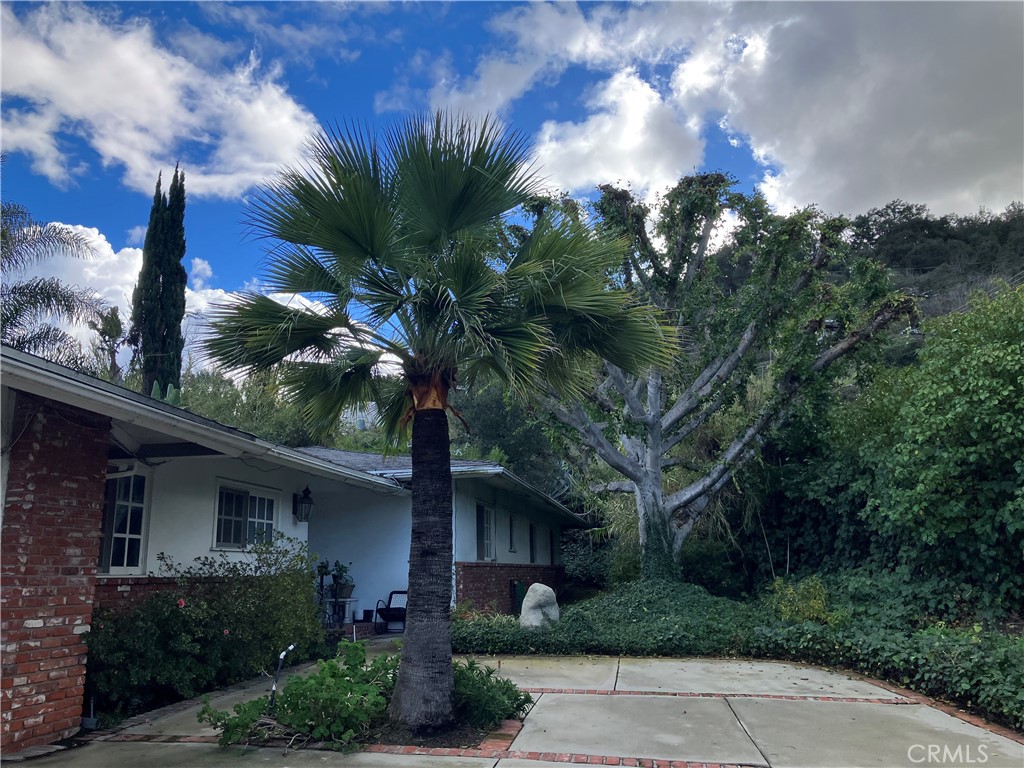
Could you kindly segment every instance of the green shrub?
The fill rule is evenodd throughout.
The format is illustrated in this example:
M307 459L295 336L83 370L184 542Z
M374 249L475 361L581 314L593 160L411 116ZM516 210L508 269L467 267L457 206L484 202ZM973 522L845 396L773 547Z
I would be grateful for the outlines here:
M679 556L680 576L684 581L704 588L713 595L728 597L735 599L742 597L748 588L746 576L730 559L730 548L721 542L691 535L684 544Z
M236 705L233 714L213 709L207 699L197 718L221 731L220 744L264 742L272 738L287 738L298 747L312 741L344 747L366 739L372 729L384 724L388 704L393 693L399 662L399 656L379 656L367 665L364 644L342 642L336 659L318 662L318 671L304 677L293 677L284 686L272 711L266 696ZM453 662L455 688L453 705L456 722L480 728L490 728L505 719L522 717L533 700L529 694L520 691L511 681L496 676L496 670L471 660Z
M560 622L547 629L522 629L512 617L454 619L452 625L453 646L458 653L569 653L622 654L647 656L662 655L727 655L735 652L743 642L755 614L748 606L727 599L713 597L700 587L671 581L632 582L596 598L565 607Z
M303 741L325 742L342 747L364 738L372 728L383 721L398 667L398 657L380 656L367 665L365 647L361 644L342 642L337 659L319 661L317 670L309 675L292 677L284 686L271 711L267 696L235 705L233 714L213 709L206 699L197 719L221 731L220 744L263 742L271 738L304 737Z
M323 634L312 598L314 591L314 562L305 545L279 534L273 542L252 546L242 561L229 561L225 556L198 558L189 568L179 568L168 558L160 556L164 571L176 573L179 581L175 590L156 594L131 611L96 610L91 631L86 638L89 648L87 677L88 691L103 712L128 715L251 677L273 666L281 649L295 643L292 660L308 658L323 646ZM309 600L295 599L297 595L309 595Z
M810 621L830 625L841 623L848 617L844 611L828 611L828 598L825 586L816 574L799 581L788 581L777 577L768 587L767 602L782 620L788 622L803 622Z
M834 627L812 622L797 624L767 623L755 629L744 652L754 656L795 660L818 664L840 666L894 682L920 692L976 709L1015 728L1024 727L1024 639L1009 637L977 627L966 630L953 629L940 625L916 631L896 631L868 623Z
M521 692L512 681L497 676L494 668L480 665L474 658L463 662L457 660L453 661L455 690L453 706L456 722L460 724L465 723L481 729L494 727L504 720L523 717L533 700L529 693Z
M591 532L585 530L571 529L563 532L561 542L561 559L565 570L566 586L573 589L586 588L603 588L608 584L611 565L612 551L611 543L606 539L596 539Z

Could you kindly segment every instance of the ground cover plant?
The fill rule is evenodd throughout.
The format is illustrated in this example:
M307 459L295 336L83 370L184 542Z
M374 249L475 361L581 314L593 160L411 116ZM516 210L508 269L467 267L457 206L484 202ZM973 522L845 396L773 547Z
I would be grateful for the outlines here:
M387 707L394 692L399 663L399 656L382 655L368 662L364 643L341 642L335 659L319 660L316 671L307 676L295 676L286 683L273 705L267 696L235 705L233 713L214 709L207 700L197 718L221 731L220 745L262 743L272 740L286 740L289 746L299 747L314 744L340 749L380 738L381 731L390 727L386 720ZM495 670L471 660L453 662L454 691L452 728L460 732L465 727L486 730L506 719L522 717L533 700L529 694L520 691L508 680L496 676Z
M791 660L839 667L871 675L972 709L1014 728L1024 728L1024 638L974 623L965 625L933 620L927 611L932 598L919 594L917 604L884 609L899 581L857 572L849 574L851 586L842 590L843 575L787 582L779 579L762 597L744 602L711 595L701 587L672 580L638 581L619 586L596 598L564 607L561 622L545 630L522 629L515 618L462 611L453 621L452 633L454 650L464 653L494 653L597 654L643 656L740 656Z

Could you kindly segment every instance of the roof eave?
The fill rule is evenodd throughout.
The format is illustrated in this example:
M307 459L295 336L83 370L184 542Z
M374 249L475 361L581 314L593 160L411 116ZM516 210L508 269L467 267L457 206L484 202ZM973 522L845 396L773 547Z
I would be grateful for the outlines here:
M464 478L483 478L500 476L523 489L530 495L539 499L554 511L559 518L578 527L586 527L587 523L578 515L574 513L560 502L523 480L500 465L474 466L452 467L451 472L453 479ZM412 474L411 469L393 470L374 470L374 474L385 476L404 481L411 480Z
M4 386L74 406L143 427L172 434L229 456L262 459L320 476L342 479L351 484L363 487L400 493L404 492L394 480L329 463L189 413L181 409L139 395L131 391L4 346L0 351Z

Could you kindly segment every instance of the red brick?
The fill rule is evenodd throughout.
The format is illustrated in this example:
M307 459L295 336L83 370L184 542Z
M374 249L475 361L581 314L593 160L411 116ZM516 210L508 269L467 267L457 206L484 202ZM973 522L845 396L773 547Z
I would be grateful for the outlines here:
M9 479L1 542L3 619L0 628L4 656L2 678L26 677L28 685L6 687L11 699L3 702L12 717L0 735L0 749L11 752L70 736L79 726L86 647L79 636L67 637L74 626L89 622L99 547L102 504L109 439L109 419L45 400L16 393L15 422L29 425L9 453ZM39 695L47 696L43 723L29 720L41 715L23 703ZM24 627L25 622L43 621L43 627Z

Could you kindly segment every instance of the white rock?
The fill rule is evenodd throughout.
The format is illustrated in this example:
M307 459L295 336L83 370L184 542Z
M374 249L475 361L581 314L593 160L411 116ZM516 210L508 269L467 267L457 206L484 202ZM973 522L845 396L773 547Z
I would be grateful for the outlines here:
M549 587L538 582L530 586L523 601L520 619L520 626L531 628L547 627L559 621L560 613L556 598L555 592Z

